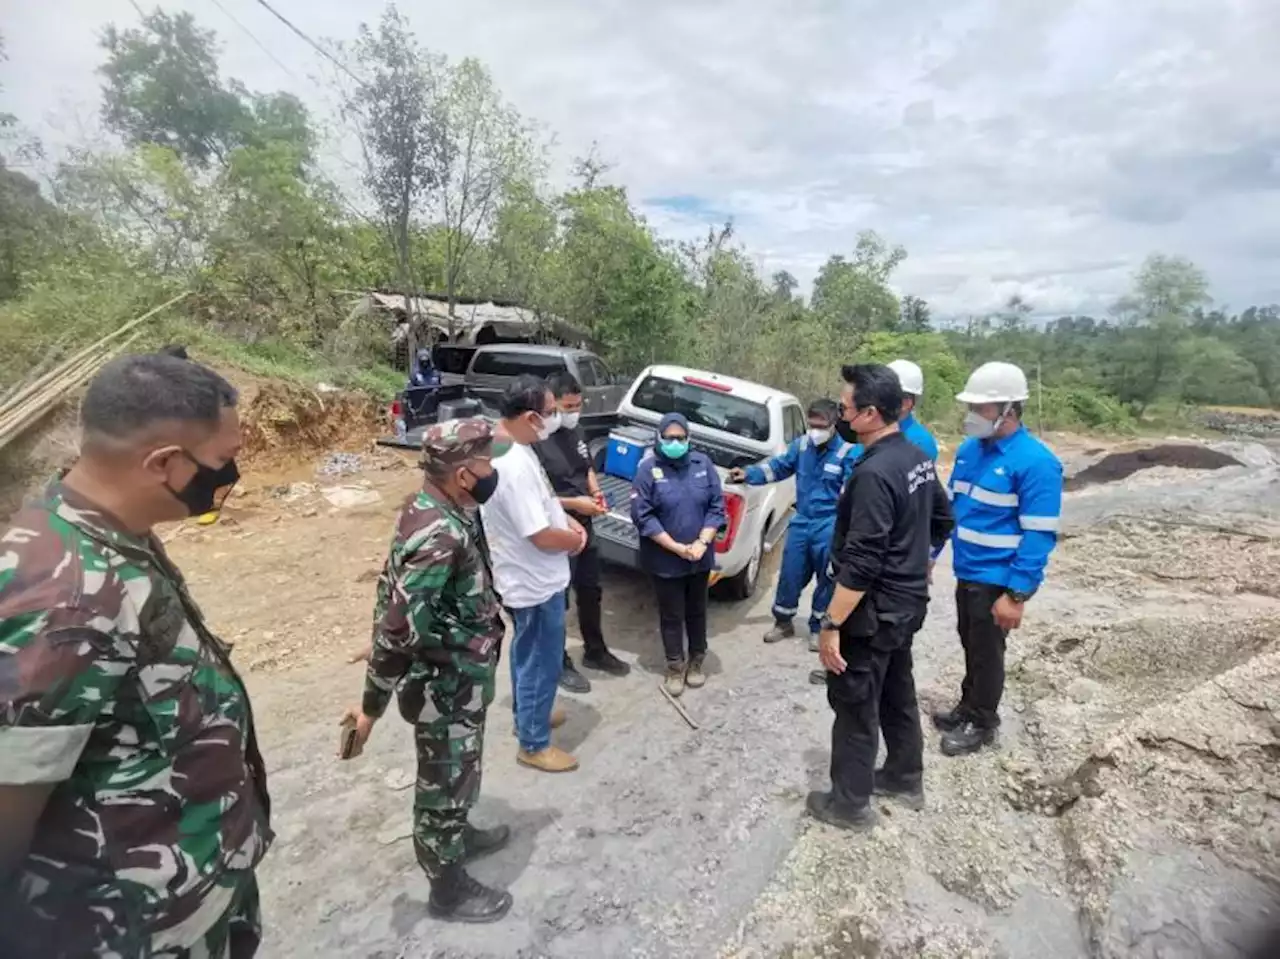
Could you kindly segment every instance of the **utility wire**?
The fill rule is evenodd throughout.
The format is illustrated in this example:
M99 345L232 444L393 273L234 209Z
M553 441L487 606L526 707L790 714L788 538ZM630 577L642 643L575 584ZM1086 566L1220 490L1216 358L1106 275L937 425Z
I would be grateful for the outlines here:
M294 79L301 83L300 78L288 67L233 14L218 0L210 0L213 4L260 48L273 62Z
M265 0L256 1L317 52L327 59L359 85L364 86L363 82L355 74L328 51L321 46L298 27L276 10Z

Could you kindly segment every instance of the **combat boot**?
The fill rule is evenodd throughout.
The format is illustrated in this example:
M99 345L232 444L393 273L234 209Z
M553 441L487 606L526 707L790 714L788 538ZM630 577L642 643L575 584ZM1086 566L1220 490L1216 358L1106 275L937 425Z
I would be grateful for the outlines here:
M875 795L896 800L913 810L919 811L923 809L925 801L922 776L908 777L895 777L889 775L881 768L874 771L874 785L873 790Z
M706 676L703 670L704 657L700 655L691 658L685 676L685 685L689 688L697 689L705 685L706 681Z
M431 892L428 902L428 912L433 917L442 920L469 923L491 923L502 919L512 907L512 896L508 893L487 887L468 875L461 863L453 863L444 867L439 877L431 879Z
M763 637L764 642L769 644L776 643L795 636L795 630L794 623L790 620L774 622L776 623Z
M666 672L663 683L663 687L667 694L673 697L679 697L684 691L686 680L686 664L682 661L667 662Z
M967 718L967 712L962 703L951 710L940 710L933 712L931 717L934 727L943 732L947 732L957 729L964 724Z
M975 753L985 746L993 745L996 740L996 729L989 727L981 726L966 720L960 727L942 734L940 745L943 754L952 757Z
M837 800L833 793L815 791L809 793L806 802L806 810L811 817L834 827L847 830L864 832L872 830L877 822L876 814L867 801L857 806L848 805Z
M468 824L464 828L463 838L464 850L464 861L468 862L496 851L506 846L510 839L511 831L510 826L502 825L488 829L481 829Z

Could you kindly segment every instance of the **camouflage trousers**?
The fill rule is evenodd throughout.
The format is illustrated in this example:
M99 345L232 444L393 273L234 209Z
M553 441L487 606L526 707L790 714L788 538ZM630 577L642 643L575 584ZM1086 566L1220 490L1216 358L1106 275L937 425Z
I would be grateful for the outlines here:
M469 812L480 792L485 716L493 695L494 665L474 670L442 670L427 681L421 709L413 726L417 758L417 777L413 810L414 822L414 843L418 861L429 877L435 878L450 864L461 862L465 855L464 838ZM401 705L403 713L407 704L402 694Z
M242 874L238 874L240 884L230 906L214 926L207 931L195 945L184 949L167 949L151 954L157 959L251 959L256 953L261 940L262 928L257 881L251 874L246 882Z

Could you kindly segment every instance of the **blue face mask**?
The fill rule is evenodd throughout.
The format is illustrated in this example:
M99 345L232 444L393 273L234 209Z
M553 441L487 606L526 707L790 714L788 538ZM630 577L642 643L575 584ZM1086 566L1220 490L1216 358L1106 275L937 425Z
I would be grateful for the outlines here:
M689 441L686 439L673 439L661 438L659 444L659 448L665 457L673 460L680 459L687 455L689 448Z

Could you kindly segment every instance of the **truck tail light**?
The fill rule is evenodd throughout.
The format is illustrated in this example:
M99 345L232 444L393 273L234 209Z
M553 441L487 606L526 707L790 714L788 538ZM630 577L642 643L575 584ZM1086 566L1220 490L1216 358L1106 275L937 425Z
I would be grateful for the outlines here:
M737 534L742 525L746 512L746 500L741 494L727 491L724 495L727 518L726 526L718 533L715 543L715 549L717 553L726 553L732 549Z
M393 421L394 420L402 418L403 414L403 406L400 399L396 398L392 403L390 409L390 415Z
M733 388L731 385L705 378L690 376L685 376L683 381L689 384L720 392L732 392Z

